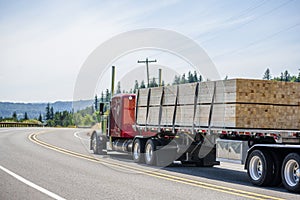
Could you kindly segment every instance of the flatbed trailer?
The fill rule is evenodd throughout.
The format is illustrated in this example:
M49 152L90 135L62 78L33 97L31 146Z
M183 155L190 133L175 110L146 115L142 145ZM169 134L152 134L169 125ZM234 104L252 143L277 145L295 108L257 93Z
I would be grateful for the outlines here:
M91 150L98 154L105 154L109 151L127 152L132 155L134 162L145 163L149 165L167 166L174 161L180 161L184 163L191 163L201 166L211 167L224 161L244 164L250 180L254 185L263 186L274 186L282 183L287 190L300 193L300 133L298 117L300 104L292 105L292 109L296 109L295 116L289 116L293 121L290 125L295 125L296 129L271 129L266 125L261 128L247 128L247 124L243 127L234 128L233 124L243 124L237 121L232 122L232 116L228 117L228 113L221 110L235 105L232 99L232 93L228 93L226 88L222 88L224 95L220 97L217 87L220 82L186 84L156 88L139 89L137 94L120 94L113 97L110 104L107 131L94 131L91 137ZM210 89L203 84L211 85ZM283 122L281 126L286 126Z

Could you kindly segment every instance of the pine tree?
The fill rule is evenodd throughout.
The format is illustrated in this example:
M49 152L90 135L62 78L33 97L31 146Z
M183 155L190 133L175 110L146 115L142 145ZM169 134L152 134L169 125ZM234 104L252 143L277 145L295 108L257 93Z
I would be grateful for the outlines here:
M104 94L102 90L101 94L101 98L100 101L103 102L104 102Z
M12 118L16 123L18 121L17 117L17 113L15 112L13 112L12 117Z
M197 81L202 82L203 80L202 75L199 75L199 80Z
M42 116L40 112L39 116L38 121L43 122L42 120Z
M120 80L117 84L117 87L116 94L118 94L122 93L121 89L121 85Z
M142 80L141 83L140 88L146 88L144 80Z
M300 72L299 72L296 82L300 82ZM299 68L299 70L300 70L300 69Z
M288 71L286 70L284 73L283 79L285 82L289 82L291 78L291 77Z
M136 80L135 79L134 90L133 88L133 93L136 93L139 87L138 81Z
M50 107L50 103L48 103L46 107L46 120L50 120L51 118Z
M24 115L24 120L28 120L28 115L26 111Z
M198 82L197 72L195 70L194 72L194 81L197 82Z
M50 111L50 119L53 120L54 118L54 111L53 106L51 106Z
M111 95L108 89L106 89L105 100L106 102L110 102L110 99Z
M194 77L192 73L191 72L190 70L188 73L188 78L187 82L190 83L196 82L194 80Z
M97 95L95 95L94 106L95 110L98 111L98 99Z
M184 73L181 78L180 84L183 84L187 82L185 75L185 73Z
M271 69L267 68L263 76L263 79L266 80L271 80L271 77L270 70Z

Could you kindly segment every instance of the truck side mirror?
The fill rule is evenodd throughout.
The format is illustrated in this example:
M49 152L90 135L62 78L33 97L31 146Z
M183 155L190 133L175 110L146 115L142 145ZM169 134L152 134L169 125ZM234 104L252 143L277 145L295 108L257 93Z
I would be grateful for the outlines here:
M99 109L100 113L100 115L104 115L104 103L100 103Z

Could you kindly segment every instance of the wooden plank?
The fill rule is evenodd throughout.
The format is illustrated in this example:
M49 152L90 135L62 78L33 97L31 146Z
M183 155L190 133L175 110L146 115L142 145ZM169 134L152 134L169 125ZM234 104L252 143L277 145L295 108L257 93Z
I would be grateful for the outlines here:
M158 118L159 120L159 107L149 107L149 112L147 124L150 125L158 125L159 123Z
M161 101L162 89L162 87L154 87L156 88L151 88L150 103L149 105L152 106L159 106Z
M161 125L166 126L172 126L173 124L172 125L173 121L173 115L175 107L176 106L164 106L162 109L162 114Z
M145 107L139 107L137 108L138 110L137 119L137 123L140 124L146 124L146 118L147 108Z
M192 105L194 104L195 92L197 83L190 83L188 84L183 84L179 85L178 98L178 105Z
M143 88L145 89L139 89L139 93L138 106L147 106L148 96L148 88Z
M163 105L175 105L176 96L177 92L177 85L173 85L171 86L166 86L164 89L164 94Z

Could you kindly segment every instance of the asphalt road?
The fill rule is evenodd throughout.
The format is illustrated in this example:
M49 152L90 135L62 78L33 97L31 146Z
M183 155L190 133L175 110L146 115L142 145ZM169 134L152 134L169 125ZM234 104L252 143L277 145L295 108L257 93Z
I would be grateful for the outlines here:
M209 199L294 199L300 199L300 195L290 193L281 187L261 188L253 186L249 183L247 175L242 166L233 164L221 164L221 166L210 168L200 168L192 166L175 165L171 167L161 168L137 164L132 162L129 156L120 154L112 154L105 156L95 156L89 151L88 129L63 129L29 128L12 128L8 129L2 128L0 132L0 199L116 199Z

